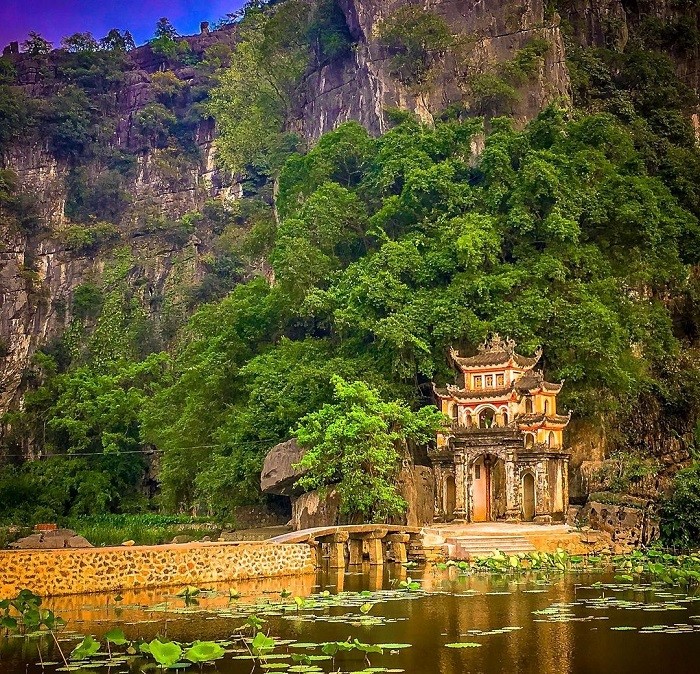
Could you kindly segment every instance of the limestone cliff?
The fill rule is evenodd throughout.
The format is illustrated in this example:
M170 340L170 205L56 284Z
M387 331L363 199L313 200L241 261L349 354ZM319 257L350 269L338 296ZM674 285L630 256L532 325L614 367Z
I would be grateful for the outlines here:
M474 105L468 83L469 77L513 58L517 52L534 39L544 40L550 45L544 60L535 76L523 88L513 111L516 118L525 121L536 115L548 101L568 97L569 85L561 33L556 15L546 19L542 0L507 3L491 0L484 2L456 0L436 0L425 4L424 9L442 18L461 44L460 51L450 50L442 56L429 83L423 87L407 86L391 73L389 52L377 37L382 22L403 6L417 4L403 0L339 0L355 45L350 56L340 63L334 63L308 73L297 126L307 138L315 138L346 120L357 120L376 134L387 129L385 110L394 107L410 110L428 123L452 104L461 103L469 110Z
M201 110L201 103L225 59L225 50L235 48L237 30L233 27L185 38L191 59L162 57L147 46L129 52L117 78L104 86L95 115L106 149L102 156L64 157L52 147L40 129L30 129L2 160L2 168L11 168L17 174L21 191L36 208L37 225L23 228L0 218L0 414L19 403L34 351L62 334L74 319L73 300L77 287L102 277L116 251L127 249L132 257L127 282L157 327L164 322L164 305L183 304L183 291L202 279L218 232L210 220L196 220L182 227L182 216L202 209L212 199L219 203L235 200L243 191L236 178L217 168L215 154L216 128ZM473 78L508 62L536 39L548 46L535 71L518 83L511 111L521 124L534 116L547 102L569 96L569 78L564 45L564 29L581 44L620 49L659 22L673 46L669 51L681 77L698 91L700 73L697 38L673 42L672 35L697 36L698 10L662 0L635 2L627 0L559 0L554 7L539 0L427 0L337 0L352 40L350 52L341 59L308 68L298 91L298 101L288 125L311 141L346 120L358 120L375 134L387 129L386 109L395 107L410 110L428 122L455 104L466 114L480 113L473 89ZM441 16L460 49L447 49L437 57L428 79L418 85L404 82L392 71L392 54L378 37L381 23L407 4ZM17 85L30 97L42 101L65 89L76 75L62 70L64 56L58 51L46 59L9 55L17 71ZM112 179L123 197L115 211L99 217L115 227L95 231L93 240L76 242L72 226L85 230L96 224L82 203ZM173 149L160 139L158 123L142 113L156 111L188 142ZM215 59L210 48L222 46Z
M159 101L158 77L167 71L167 84L181 92L178 113L187 114L196 103L191 92L208 84L192 67L162 59L146 45L125 55L119 84L100 96L99 122L108 128L103 156L66 157L53 151L43 129L30 129L2 162L16 174L21 192L26 196L37 220L32 226L23 228L6 219L0 220L0 334L2 345L0 361L0 415L19 402L32 357L36 349L60 337L73 320L73 294L85 282L99 281L115 250L128 250L133 261L128 281L157 326L161 320L164 302L182 302L182 291L196 283L205 274L204 260L215 234L205 221L184 229L176 224L184 214L200 210L210 198L225 201L238 197L239 187L231 177L216 167L214 155L215 126L210 118L197 119L188 129L193 146L187 155L174 156L171 150L138 133L138 115ZM46 59L10 55L21 91L32 100L46 99L70 86L70 76L63 61L66 55L56 51ZM76 176L81 180L83 193L98 189L101 181L115 177L124 203L120 213L107 215L112 226L98 228L92 240L75 237L81 230L88 233L94 230L94 215L72 222L67 202L76 199ZM233 45L236 31L229 29L185 39L194 55L202 56L211 45ZM110 166L111 158L117 155L131 162L127 170L116 171Z

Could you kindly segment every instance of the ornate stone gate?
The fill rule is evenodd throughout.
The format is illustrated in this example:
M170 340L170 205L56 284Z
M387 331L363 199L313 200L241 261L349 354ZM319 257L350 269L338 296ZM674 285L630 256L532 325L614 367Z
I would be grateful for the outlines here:
M563 446L562 432L570 417L556 414L556 397L562 385L545 382L542 373L532 370L540 358L541 350L532 359L515 354L515 344L495 336L481 347L478 356L463 358L455 351L450 352L459 370L458 385L435 390L443 412L453 419L449 432L439 434L436 448L431 453L436 485L436 518L440 520L491 521L498 520L547 522L564 519L568 503L568 469L569 453ZM454 498L449 497L454 486Z

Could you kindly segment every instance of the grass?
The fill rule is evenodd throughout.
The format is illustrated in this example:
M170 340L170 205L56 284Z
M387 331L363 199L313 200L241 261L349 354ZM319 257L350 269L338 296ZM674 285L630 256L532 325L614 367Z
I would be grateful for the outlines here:
M209 518L199 518L182 515L164 515L154 514L120 515L105 515L71 518L61 521L60 525L74 530L96 546L105 546L120 545L126 541L133 540L136 545L153 545L170 543L175 536L186 536L193 540L199 540L207 535L214 540L220 535L222 525Z

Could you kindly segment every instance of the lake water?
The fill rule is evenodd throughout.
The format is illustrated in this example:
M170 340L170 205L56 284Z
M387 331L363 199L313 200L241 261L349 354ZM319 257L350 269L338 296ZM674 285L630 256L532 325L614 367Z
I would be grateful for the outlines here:
M314 643L358 638L362 643L411 645L403 648L386 647L383 654L369 654L372 671L400 671L416 674L508 674L683 673L700 672L700 597L677 588L615 582L611 574L593 574L490 576L485 575L459 576L456 569L441 571L432 568L407 571L394 565L377 572L366 567L363 572L321 574L315 577L241 583L235 587L241 598L229 600L229 586L213 588L191 604L165 590L125 594L120 603L105 595L59 598L46 603L69 622L58 641L68 654L78 641L76 633L100 635L113 626L121 626L129 639L150 639L158 635L185 642L228 639L226 658L202 670L230 674L331 671L366 672L368 665L359 651L301 665L291 660L291 654L321 655ZM0 645L0 673L5 674L30 674L42 671L37 651L40 647L43 661L61 660L56 647L49 636L38 638L5 638ZM229 639L251 612L267 621L263 629L278 639L312 644L306 648L285 644L275 647L276 656L264 662L250 659L243 644ZM100 668L82 668L79 672L140 673L145 661L139 660ZM397 588L408 574L421 582L422 590L411 592ZM294 596L310 598L299 608L294 602ZM445 646L456 643L480 644L462 648ZM59 671L59 665L48 665L43 672Z

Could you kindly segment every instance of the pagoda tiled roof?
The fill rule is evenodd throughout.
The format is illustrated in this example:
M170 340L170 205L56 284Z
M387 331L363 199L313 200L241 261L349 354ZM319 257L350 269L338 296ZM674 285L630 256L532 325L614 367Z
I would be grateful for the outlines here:
M528 372L517 379L510 386L494 388L481 388L477 389L463 388L449 384L445 387L434 387L435 394L443 398L455 398L463 400L494 398L507 398L514 392L521 395L537 389L541 389L548 392L558 393L562 389L562 384L553 384L544 380L541 372Z
M452 397L464 400L494 398L504 398L509 396L514 391L512 387L489 388L473 389L464 389L449 385L445 388L434 388L436 394L441 397Z
M540 360L542 350L538 348L534 357L526 357L515 352L516 343L512 340L503 340L498 334L494 334L491 339L486 341L478 347L479 353L473 356L467 357L460 356L458 351L451 349L450 354L456 364L463 368L496 366L507 364L512 360L519 368L530 369Z
M563 383L557 384L545 381L542 372L530 371L519 377L514 383L514 387L517 391L526 393L536 389L540 389L547 392L557 393L561 390Z
M551 415L539 414L527 414L517 416L514 420L518 425L527 426L535 426L547 423L555 425L567 425L570 420L570 415L563 415L555 414Z

